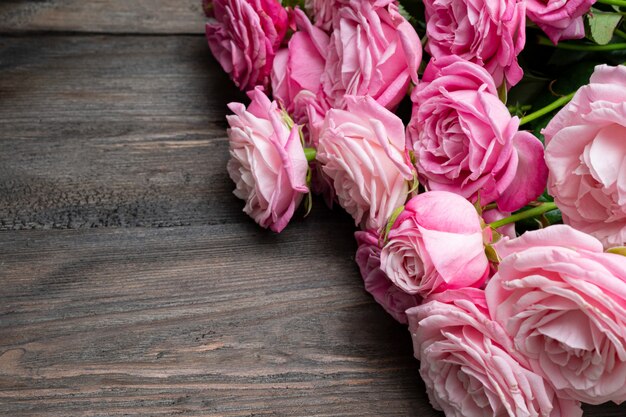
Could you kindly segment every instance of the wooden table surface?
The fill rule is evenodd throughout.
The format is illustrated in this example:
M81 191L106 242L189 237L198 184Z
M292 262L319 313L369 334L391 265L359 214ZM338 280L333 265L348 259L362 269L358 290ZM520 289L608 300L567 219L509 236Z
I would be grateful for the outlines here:
M224 118L228 101L244 99L211 57L205 43L200 0L55 0L46 1L2 0L0 8L0 416L188 415L193 416L441 416L429 406L406 328L394 322L365 292L353 260L355 246L350 218L317 203L309 219L298 217L280 236L259 228L241 211L243 203L234 197L225 168L228 152ZM585 416L626 416L626 406L605 405L586 408Z

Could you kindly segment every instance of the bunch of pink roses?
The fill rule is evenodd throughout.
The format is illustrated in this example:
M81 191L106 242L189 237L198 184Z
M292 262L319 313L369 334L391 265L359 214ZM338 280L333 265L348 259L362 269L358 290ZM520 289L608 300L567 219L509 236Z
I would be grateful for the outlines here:
M581 404L626 401L626 78L626 66L597 65L587 86L527 115L528 104L507 107L506 100L523 90L525 67L518 58L527 50L554 53L553 47L594 53L619 49L596 30L588 34L589 41L561 42L586 36L584 21L611 14L608 10L589 11L594 1L478 0L428 0L412 15L393 0L308 0L286 8L277 0L205 0L207 40L213 54L238 87L248 92L251 104L230 103L228 172L236 185L235 195L245 201L244 211L263 227L280 233L289 223L301 202L311 209L312 193L321 194L329 204L337 203L352 216L358 229L356 259L367 291L395 320L408 325L432 405L449 416L581 417ZM543 31L549 37L529 47L527 33ZM621 15L611 17L610 35L620 36ZM402 120L402 102L411 113ZM519 127L529 123L532 133ZM543 90L552 94L552 83Z

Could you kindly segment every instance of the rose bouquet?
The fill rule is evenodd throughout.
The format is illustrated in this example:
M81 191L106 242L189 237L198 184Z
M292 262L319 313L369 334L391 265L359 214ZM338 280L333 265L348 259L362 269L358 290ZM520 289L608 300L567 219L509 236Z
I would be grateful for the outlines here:
M230 103L233 115L228 116L230 148L229 175L236 184L235 195L245 201L244 211L263 227L280 233L303 205L302 213L312 210L313 194L321 195L328 205L338 204L354 218L358 247L356 258L367 292L396 320L408 325L432 406L451 416L526 416L581 417L581 402L594 404L626 401L626 68L626 32L622 31L626 0L433 0L397 2L390 0L317 0L281 2L277 0L205 0L207 41L214 56L240 89L248 92L250 104Z

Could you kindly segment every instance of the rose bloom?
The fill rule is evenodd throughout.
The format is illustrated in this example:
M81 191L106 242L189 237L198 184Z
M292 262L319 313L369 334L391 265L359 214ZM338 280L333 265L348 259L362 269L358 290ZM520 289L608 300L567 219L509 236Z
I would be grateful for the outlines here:
M275 58L271 75L272 90L274 99L279 100L291 114L295 111L295 98L301 91L308 91L320 102L325 101L322 91L321 77L324 69L329 43L329 36L320 29L312 25L308 18L301 10L296 8L293 12L297 29L288 43L288 48L282 49L278 52Z
M433 58L441 58L451 55L455 55L484 67L493 77L497 86L506 81L508 87L515 85L522 79L523 71L517 61L517 56L523 49L525 42L525 2L521 0L424 0L427 25L427 34L428 42L426 48Z
M362 97L346 96L347 110L330 109L327 113L319 140L317 160L321 165L323 173L329 177L332 182L339 204L355 219L355 223L365 228L378 230L386 225L388 219L396 208L400 207L406 200L413 175L405 150L404 127L400 119L369 96Z
M593 404L599 404L610 400L620 404L626 397L626 257L603 252L603 246L598 240L566 225L554 225L541 230L524 233L521 237L495 244L501 260L498 272L486 286L486 297L492 317L503 326L514 341L516 350L527 357L533 370L542 375L557 389L574 399Z
M206 34L209 46L213 54L224 70L241 90L248 90L257 85L267 86L274 57L286 33L288 25L288 17L287 13L278 0L214 0L204 6L214 18L206 24Z
M543 160L543 144L528 132L518 131L519 119L511 116L507 108L500 100L493 80L486 70L477 65L453 56L438 59L432 59L426 69L422 81L414 90L411 97L414 103L412 117L407 129L408 147L414 150L416 166L422 181L430 190L443 190L457 193L475 203L479 198L482 206L495 201L501 211L509 212L517 210L538 197L544 190L547 177L547 169Z
M599 239L606 247L623 245L626 241L626 109L626 66L613 67L601 65L596 67L589 84L579 89L572 100L555 116L543 131L546 145L546 162L549 169L548 190L561 210L564 222Z
M307 147L311 147L317 149L319 145L319 138L323 128L326 113L329 109L329 105L322 94L316 94L308 90L302 90L296 96L293 101L293 111L292 116L296 123L302 126L303 134L305 141ZM327 206L332 208L335 197L335 193L331 179L324 173L319 163L313 163L311 166L311 191L317 195L322 195Z
M596 0L526 0L526 13L527 17L540 27L552 41L556 45L560 40L577 39L584 38L585 32L583 17L590 9Z
M447 417L482 417L487 416L530 417L582 417L582 410L577 402L559 398L549 384L539 375L531 371L525 363L515 358L512 343L502 328L489 317L482 289L467 288L434 295L423 305L406 310L416 358L420 361L420 373L426 385L428 396L433 407L444 412Z
M243 211L249 215L261 226L279 233L286 227L303 196L308 190L306 183L308 165L300 139L298 126L288 127L283 120L283 116L276 103L269 100L260 87L247 93L252 101L247 110L242 103L229 103L229 108L236 114L227 116L231 158L227 166L230 177L236 184L235 195L247 202Z
M365 285L365 289L374 297L375 301L379 304L396 320L401 323L407 324L407 319L405 311L410 308L419 305L421 301L420 297L406 293L392 283L386 275L380 268L380 259L381 249L380 244L381 238L376 231L358 231L354 234L358 244L358 247L355 258Z
M312 18L315 23L315 25L328 32L332 27L333 20L336 13L342 5L350 2L350 0L305 0L304 5L306 11Z
M322 93L317 94L309 90L301 90L294 98L292 104L293 109L291 115L297 123L303 126L303 131L305 139L309 146L317 148L324 121L326 114L330 107Z
M370 95L387 109L394 109L406 94L410 81L417 83L417 71L421 61L422 53L420 40L411 24L399 13L397 5L389 0L373 1L350 0L350 4L339 9L335 18L323 79L324 90L334 108L345 108L344 95Z
M387 237L387 242L381 251L381 268L393 283L406 292L426 297L430 294L463 287L480 287L485 281L489 272L489 264L484 250L482 229L479 216L472 204L456 194L440 191L433 191L424 193L412 198L395 221Z

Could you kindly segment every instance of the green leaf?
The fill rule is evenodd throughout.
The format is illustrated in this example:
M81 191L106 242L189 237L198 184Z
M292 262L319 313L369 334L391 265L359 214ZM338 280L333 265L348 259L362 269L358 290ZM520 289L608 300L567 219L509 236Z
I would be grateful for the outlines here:
M549 194L547 190L543 190L545 191L537 198L537 201L542 202L554 202L554 197Z
M500 262L500 259L495 248L491 245L486 245L485 248L485 252L487 259L491 262L496 264Z
M606 45L611 41L614 32L623 17L617 13L603 12L592 8L590 13L587 16L586 26L587 32L587 38L600 45Z
M501 101L505 104L507 103L508 90L507 87L506 81L503 81L501 85L498 88L498 95Z
M302 9L304 9L304 0L282 0L281 5L282 3L283 7L293 7L291 8L299 7Z
M561 224L562 222L562 214L560 210L554 210L552 211L544 214L545 219L549 222L550 225L557 224Z
M304 149L303 147L305 157L306 157L307 162L311 162L315 161L317 153L315 148L311 148L305 147Z
M426 27L425 12L424 6L421 1L409 0L401 0L398 2L401 7L400 12L416 29L420 38L424 36Z
M399 216L404 210L405 206L403 205L394 210L394 212L393 212L388 220L384 233L383 237L383 241L386 243L388 235L395 222Z
M626 248L625 246L622 246L618 247L608 248L606 252L620 255L625 256L626 256Z
M402 16L408 21L410 21L413 17L405 8L402 4L399 4L398 7L399 12L401 16Z

